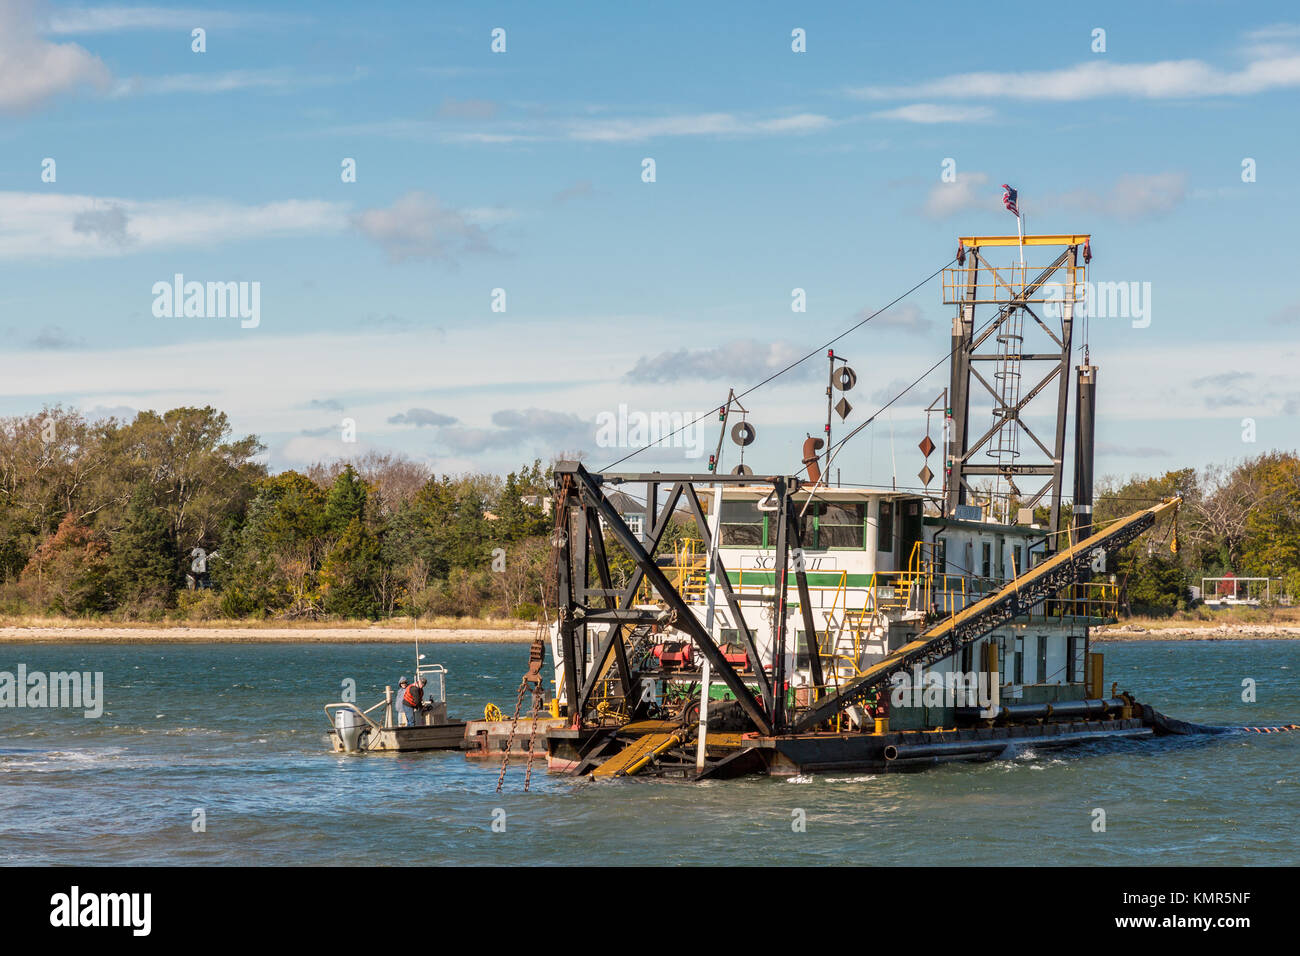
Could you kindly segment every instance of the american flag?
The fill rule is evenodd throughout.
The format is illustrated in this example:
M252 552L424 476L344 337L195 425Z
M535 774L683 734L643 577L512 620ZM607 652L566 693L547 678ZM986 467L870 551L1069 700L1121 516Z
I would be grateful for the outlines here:
M1003 183L1001 187L1005 190L1002 200L1006 209L1019 218L1019 213L1017 205L1018 191L1013 187Z

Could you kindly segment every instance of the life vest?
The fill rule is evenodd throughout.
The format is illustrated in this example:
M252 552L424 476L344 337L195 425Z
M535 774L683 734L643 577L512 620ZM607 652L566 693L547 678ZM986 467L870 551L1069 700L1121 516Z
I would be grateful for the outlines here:
M408 686L403 696L403 702L407 705L413 708L417 708L421 706L422 700L422 692L418 685L413 684Z

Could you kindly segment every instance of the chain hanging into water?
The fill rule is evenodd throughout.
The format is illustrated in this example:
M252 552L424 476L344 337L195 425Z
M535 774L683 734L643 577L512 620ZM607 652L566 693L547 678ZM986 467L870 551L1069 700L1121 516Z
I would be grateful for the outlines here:
M508 767L522 702L526 688L526 680L523 680L519 687L510 730L507 740L496 788L497 793L501 792Z
M529 789L540 711L543 701L543 687L541 669L545 654L545 639L549 626L544 587L541 594L543 611L530 650L529 665L518 688L516 702L496 788L497 794L502 791L517 731L517 726L524 696L530 683L533 685L532 704L532 718L524 785L525 792ZM567 515L567 503L571 490L571 476L562 476L561 486L554 507L555 515L551 543L551 549L547 580L555 580L561 544L562 516ZM560 614L557 608L557 623Z
M524 785L524 792L529 791L535 752L535 748L540 710L543 703L543 695L542 686L540 680L534 684L532 725L530 733Z

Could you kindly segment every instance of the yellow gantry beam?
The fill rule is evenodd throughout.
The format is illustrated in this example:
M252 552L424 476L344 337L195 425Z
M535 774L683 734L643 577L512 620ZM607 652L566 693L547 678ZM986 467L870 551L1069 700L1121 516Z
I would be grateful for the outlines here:
M1023 239L1024 246L1064 246L1079 245L1090 241L1090 234L1059 234L1057 235L1026 235ZM959 242L967 248L993 246L1019 246L1022 240L1016 235L1008 236L978 236L960 237Z

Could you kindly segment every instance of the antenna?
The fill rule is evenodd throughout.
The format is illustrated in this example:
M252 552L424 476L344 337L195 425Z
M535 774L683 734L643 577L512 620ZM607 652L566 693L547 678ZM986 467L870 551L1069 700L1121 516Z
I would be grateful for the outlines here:
M891 408L888 413L889 415L890 439L891 468L892 474L891 482L893 490L897 491L897 468L894 438L893 413Z

